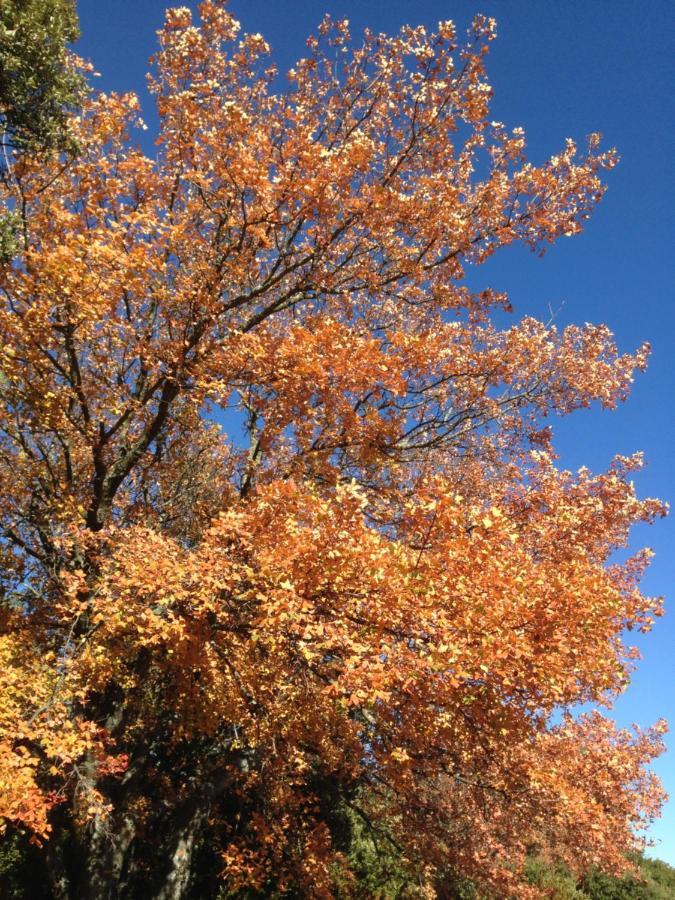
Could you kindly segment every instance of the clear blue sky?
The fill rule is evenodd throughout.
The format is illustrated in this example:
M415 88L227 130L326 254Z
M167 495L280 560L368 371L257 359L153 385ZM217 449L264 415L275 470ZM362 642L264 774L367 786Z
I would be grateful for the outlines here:
M516 313L548 318L550 306L557 311L557 323L607 322L624 350L632 349L644 339L652 342L653 354L648 372L638 378L631 399L615 413L582 412L554 423L564 466L604 469L614 454L644 450L649 464L636 480L642 494L661 497L675 505L675 270L675 179L672 174L675 149L675 8L671 0L500 0L317 0L231 0L230 8L248 32L261 32L271 44L276 62L283 71L304 53L304 39L326 13L350 19L355 36L366 24L376 31L393 31L404 23L430 26L450 17L463 30L477 11L497 18L499 39L493 44L487 68L495 90L493 118L526 128L530 158L537 162L560 148L567 135L580 140L597 130L621 152L622 164L608 175L609 191L582 236L557 243L542 260L520 248L511 248L474 273L471 282L508 291ZM154 119L144 80L147 58L155 50L155 32L163 19L164 0L78 0L83 35L78 52L92 60L102 76L97 83L105 90L134 90L140 93L151 137ZM628 693L617 703L615 714L620 723L648 725L664 714L675 725L675 513L667 520L636 532L634 546L651 545L657 554L644 585L646 591L671 597L669 612L640 644L644 655ZM655 766L673 797L652 835L659 843L652 853L675 865L675 733L669 737L669 751Z

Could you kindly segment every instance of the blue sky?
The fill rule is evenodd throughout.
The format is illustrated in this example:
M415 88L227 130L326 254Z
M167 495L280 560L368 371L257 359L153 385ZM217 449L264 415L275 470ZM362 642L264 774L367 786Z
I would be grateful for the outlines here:
M675 235L675 183L672 160L675 149L675 16L671 0L565 0L413 0L231 0L230 8L248 32L261 32L272 45L275 60L283 71L304 53L304 39L326 13L349 18L355 35L366 25L377 31L393 31L403 24L435 26L439 19L452 18L463 30L477 11L497 18L499 35L488 60L488 72L495 91L492 117L526 130L530 158L536 162L557 151L568 135L582 141L588 133L599 130L620 153L622 164L608 175L609 189L600 207L581 236L559 242L541 260L522 248L510 248L471 275L472 284L508 291L517 316L528 314L547 319L552 307L559 323L605 322L612 328L622 349L631 350L646 339L654 348L648 372L637 379L631 398L614 413L582 412L554 423L563 466L605 469L614 454L644 450L648 466L636 479L641 494L660 497L675 505L675 298L673 290ZM145 87L146 58L155 50L155 32L162 22L165 0L78 0L83 35L78 49L102 73L97 85L106 90L135 90L140 94L148 126L147 146L150 150L154 118ZM643 586L647 592L673 598L653 632L638 642L644 655L629 689L615 707L619 723L648 725L664 714L675 725L675 514L651 527L636 530L633 544L652 546L657 555ZM651 834L659 843L652 853L675 865L675 733L668 737L669 751L655 765L673 799Z

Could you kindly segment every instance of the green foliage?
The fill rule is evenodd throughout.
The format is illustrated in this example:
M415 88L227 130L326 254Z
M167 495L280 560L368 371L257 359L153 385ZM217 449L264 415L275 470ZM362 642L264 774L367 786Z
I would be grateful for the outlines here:
M77 104L84 87L83 79L68 57L67 45L79 35L77 15L71 0L0 0L0 120L4 129L3 144L20 150L35 148L46 150L72 149L72 141L66 128L68 111Z
M675 869L660 860L641 858L637 860L642 880L627 876L621 879L613 878L598 871L590 872L582 881L583 896L588 896L595 900L673 900L675 896Z
M539 857L533 857L528 860L525 866L525 873L529 883L547 892L553 900L586 900L588 895L578 888L576 880L564 866L559 865L555 866L548 864Z
M25 836L10 831L0 836L0 900L51 900L46 883L44 867L35 846L30 844Z
M666 897L671 898L675 897L675 869L659 859L643 859L639 865L643 875L647 880L650 890L654 891L656 897L660 900L665 900Z
M17 211L8 211L0 216L0 265L12 260L18 252L20 247L20 238L21 219Z
M429 877L425 878L418 864L413 860L406 858L386 824L381 821L374 822L355 804L341 804L341 815L343 819L342 843L348 865L349 877L336 873L335 880L337 897L341 900L372 900L410 900L427 896ZM452 871L436 872L433 880L437 897L441 900L489 900L472 883L459 877ZM333 838L339 837L333 829Z
M11 898L22 898L26 895L18 880L23 866L23 853L16 838L13 837L0 841L0 899L7 900Z
M344 814L348 829L348 853L349 867L355 878L355 884L345 884L339 892L338 897L374 898L374 900L390 900L390 898L411 898L420 896L413 868L402 856L393 839L387 830L371 823L352 807L345 807Z
M0 0L0 139L2 143L0 158L0 174L5 173L8 153L67 151L74 154L77 146L67 127L68 114L81 100L86 83L68 55L68 44L79 36L78 20L72 0ZM0 210L0 265L10 263L21 249L21 220L17 210L5 207Z
M642 857L634 858L642 877L638 878L629 875L619 878L594 870L586 874L579 884L564 866L553 866L536 857L528 860L525 871L528 881L554 900L675 900L675 869L663 862Z
M620 879L605 874L599 871L591 871L582 881L582 891L580 897L590 897L594 900L655 900L654 896L648 889L646 885L629 876Z
M654 900L672 900L675 896L675 868L657 859L643 858L640 863L641 872L647 883L649 889L653 892Z

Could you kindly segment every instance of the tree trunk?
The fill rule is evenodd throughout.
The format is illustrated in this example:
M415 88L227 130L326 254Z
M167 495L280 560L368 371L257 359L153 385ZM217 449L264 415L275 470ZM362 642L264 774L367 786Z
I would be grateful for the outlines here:
M79 888L77 896L78 900L117 900L117 890L112 880L112 837L106 833L106 827L98 816L89 827L90 833L86 842L84 856L84 865L81 872Z
M62 833L59 828L47 845L45 857L45 861L51 897L55 900L71 900L71 885L65 858L64 848L61 841Z
M156 896L156 900L182 900L187 896L192 870L193 855L199 832L207 816L207 809L197 809L189 821L178 831L174 853L172 854L170 867L164 883Z

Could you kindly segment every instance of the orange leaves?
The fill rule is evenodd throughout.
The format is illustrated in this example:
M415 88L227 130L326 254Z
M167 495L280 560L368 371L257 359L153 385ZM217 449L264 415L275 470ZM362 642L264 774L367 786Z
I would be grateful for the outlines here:
M571 141L543 166L526 162L524 132L490 121L485 52L495 33L494 20L476 17L468 46L456 52L453 23L351 40L347 23L326 19L281 93L273 93L263 37L243 34L221 1L168 11L151 80L161 120L157 157L147 158L129 140L139 106L134 96L92 95L74 126L83 151L76 160L24 159L20 175L26 244L16 263L0 270L0 597L0 816L45 838L57 800L79 847L96 834L130 835L126 865L158 856L144 835L164 835L172 855L179 838L166 830L195 808L195 841L214 845L232 890L275 886L294 895L331 896L331 877L348 865L338 846L335 810L354 799L426 874L454 869L506 896L532 896L514 873L529 844L545 847L572 863L614 865L635 844L634 829L657 812L663 794L644 767L661 746L657 732L630 737L597 716L551 726L550 715L584 702L607 704L626 684L634 653L621 642L625 628L648 629L661 604L638 591L648 554L608 566L633 525L664 513L661 503L637 499L630 478L640 458L618 458L604 474L559 471L544 416L598 403L612 409L647 362L648 346L622 355L606 326L555 328L530 318L498 327L494 310L511 311L508 298L492 288L472 293L463 282L465 269L518 239L537 250L561 235L576 233L603 192L599 172L615 163L594 135L585 154ZM17 203L9 176L0 187L2 203Z
M618 730L610 720L594 713L574 721L568 716L561 725L541 736L538 742L538 761L531 771L537 790L548 796L553 806L553 820L549 827L557 830L546 835L546 841L558 840L560 834L568 837L557 846L556 853L577 871L602 859L608 868L620 872L627 868L625 856L616 850L615 840L621 844L631 840L631 829L643 828L655 815L663 799L663 794L653 775L644 771L643 766L662 751L663 722L646 732ZM635 796L640 796L639 809L634 806Z
M36 646L27 629L19 626L10 634L0 635L0 695L2 699L0 718L0 830L8 823L31 832L40 839L47 838L50 832L49 813L52 807L63 799L58 789L64 779L74 778L77 764L88 752L96 753L104 763L108 761L99 731L93 723L73 720L70 714L78 695L77 685L64 658L57 667L53 652L42 659L36 653ZM111 771L121 771L120 765L111 761Z
M38 785L36 777L37 759L29 757L27 749L20 747L16 750L8 743L0 740L0 834L5 829L8 822L17 824L28 829L39 837L46 837L50 830L47 817L51 802Z

